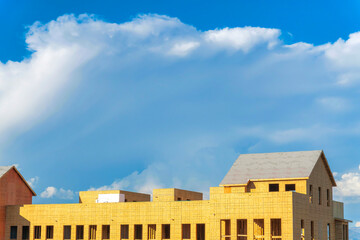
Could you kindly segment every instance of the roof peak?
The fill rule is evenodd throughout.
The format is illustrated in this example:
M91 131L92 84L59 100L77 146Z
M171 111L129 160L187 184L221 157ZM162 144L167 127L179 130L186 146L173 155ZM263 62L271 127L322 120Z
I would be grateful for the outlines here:
M262 153L240 154L239 156L233 165L220 184L221 185L225 185L246 184L249 180L256 179L271 179L294 178L302 178L309 177L316 163L324 152L321 150L314 150L310 151L279 152L267 153Z

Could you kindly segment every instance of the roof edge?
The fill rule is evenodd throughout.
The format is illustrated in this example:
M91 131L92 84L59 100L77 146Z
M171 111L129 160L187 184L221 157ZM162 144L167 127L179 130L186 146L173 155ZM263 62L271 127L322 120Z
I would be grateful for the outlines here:
M14 165L6 172L8 172L12 169L14 169L17 174L19 175L22 180L32 193L34 195L32 196L37 196L37 195L34 190L33 190L29 184L24 178Z
M258 182L267 181L265 182L272 181L281 181L298 180L307 180L310 178L308 177L299 177L295 178L279 178L261 179L249 179L247 183L243 184L221 184L218 186L227 187L234 187L239 186L239 187L243 186L247 186L250 182Z
M315 164L319 161L319 160L321 157L323 164L324 162L325 168L330 178L330 180L332 184L333 187L336 187L337 185L334 177L330 168L330 166L324 153L322 149L319 158ZM309 176L311 176L315 168L315 165L311 172Z

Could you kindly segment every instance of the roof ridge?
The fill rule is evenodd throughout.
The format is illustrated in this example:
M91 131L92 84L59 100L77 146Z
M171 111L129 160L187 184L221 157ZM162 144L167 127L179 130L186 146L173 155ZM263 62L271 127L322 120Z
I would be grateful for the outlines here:
M278 152L268 153L239 154L239 156L221 182L220 185L246 184L250 179L270 179L293 178L300 178L309 177L316 163L323 152L322 150L313 150L309 151Z

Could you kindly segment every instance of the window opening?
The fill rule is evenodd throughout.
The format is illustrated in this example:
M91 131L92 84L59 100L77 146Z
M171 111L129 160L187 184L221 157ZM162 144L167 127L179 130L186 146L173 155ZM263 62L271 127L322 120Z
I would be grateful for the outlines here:
M281 223L281 219L271 219L271 239L274 240L281 240L282 238L282 232Z
M129 239L129 225L121 225L121 239Z
M46 226L46 239L53 239L53 235L54 227L52 226Z
M279 190L279 184L269 184L269 192L278 192Z
M150 224L152 225L148 225L148 239L156 239L156 224Z
M134 234L135 240L142 239L142 225L135 225L134 228Z
M102 225L102 239L110 239L110 225Z
M90 225L89 228L89 238L90 240L95 239L96 239L97 226L95 225Z
M305 223L304 225L304 220L301 220L301 240L304 240L305 238L305 225L304 227Z
M265 239L264 224L264 219L254 219L254 240L263 240Z
M286 184L285 186L285 190L288 191L295 191L296 189L296 185L294 184Z
M77 225L76 228L76 238L77 240L84 239L84 226L82 225Z
M226 219L228 220L221 220L220 223L221 227L220 225L221 231L221 240L230 240L231 238L231 224L230 220Z
M41 239L41 226L34 226L34 239Z
M315 222L311 221L311 240L314 240L314 223Z
M22 229L22 239L24 240L28 240L29 238L29 226L23 226Z
M182 224L182 239L190 239L191 237L191 225L189 224Z
M17 239L17 226L11 226L10 229L10 239Z
M64 236L64 240L71 239L71 226L64 226L64 231L63 232Z
M170 239L170 224L163 224L162 227L162 239Z
M247 220L245 219L241 219L237 220L237 240L247 240Z
M205 240L205 224L196 224L196 240Z

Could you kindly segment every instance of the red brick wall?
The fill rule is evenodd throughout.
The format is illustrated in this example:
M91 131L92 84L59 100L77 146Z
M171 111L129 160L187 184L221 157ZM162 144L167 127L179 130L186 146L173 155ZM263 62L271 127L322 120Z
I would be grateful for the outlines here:
M6 220L5 211L5 205L11 205L32 204L32 193L14 169L11 169L4 175L0 179L0 240L5 240L5 218Z

